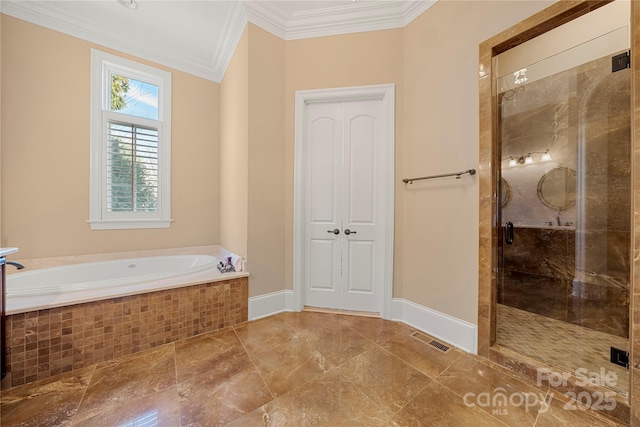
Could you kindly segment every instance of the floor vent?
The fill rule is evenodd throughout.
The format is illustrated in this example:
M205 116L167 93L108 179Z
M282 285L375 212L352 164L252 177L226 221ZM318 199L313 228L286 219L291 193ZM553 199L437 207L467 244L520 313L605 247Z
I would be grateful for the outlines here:
M451 348L446 345L435 340L431 340L429 343L429 345L430 345L441 351L446 353L446 352Z
M425 343L430 345L443 352L447 352L450 348L450 347L420 332L416 331L411 335L415 338Z

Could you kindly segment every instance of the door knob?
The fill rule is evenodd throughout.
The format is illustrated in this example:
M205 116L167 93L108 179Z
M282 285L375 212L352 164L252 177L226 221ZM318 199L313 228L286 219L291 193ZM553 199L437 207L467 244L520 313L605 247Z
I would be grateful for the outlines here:
M340 232L340 230L336 228L337 229L331 230L327 230L327 233L332 233L336 235L338 235Z
M357 234L357 231L352 231L349 229L345 229L344 231L345 235L356 234Z

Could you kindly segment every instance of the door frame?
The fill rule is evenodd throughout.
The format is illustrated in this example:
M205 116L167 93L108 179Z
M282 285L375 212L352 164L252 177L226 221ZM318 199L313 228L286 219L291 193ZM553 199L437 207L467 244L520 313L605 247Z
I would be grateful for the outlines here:
M383 189L386 209L383 222L385 241L381 247L385 254L382 268L383 274L382 304L381 317L387 319L391 318L391 310L393 283L394 217L394 191L395 169L394 157L395 147L395 84L376 85L295 91L295 131L294 154L293 247L293 309L300 312L304 307L304 250L304 172L303 168L306 151L304 141L307 105L314 103L366 100L381 100L383 111L383 127L382 131L383 145Z

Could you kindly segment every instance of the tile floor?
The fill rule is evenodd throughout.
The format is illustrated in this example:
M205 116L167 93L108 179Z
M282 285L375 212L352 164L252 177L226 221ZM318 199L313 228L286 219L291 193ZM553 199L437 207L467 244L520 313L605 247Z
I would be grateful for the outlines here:
M618 424L604 416L568 403L565 397L514 376L487 361L454 348L444 353L414 336L415 330L403 324L374 318L310 312L281 314L190 338L2 392L0 425L15 426L350 426L609 426ZM499 406L501 396L508 397L506 406Z
M602 369L615 375L615 381L611 381L611 388L621 394L628 395L629 385L629 374L627 369L621 366L615 365L610 362L610 346L617 347L628 351L628 339L539 315L505 305L497 304L497 343L521 354L527 355L562 370L574 372L581 367L589 372L598 372Z

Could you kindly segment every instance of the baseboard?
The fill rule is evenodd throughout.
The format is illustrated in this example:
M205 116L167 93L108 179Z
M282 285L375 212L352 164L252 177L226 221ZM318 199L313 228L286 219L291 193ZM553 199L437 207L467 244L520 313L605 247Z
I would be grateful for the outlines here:
M472 354L477 354L477 326L470 323L401 298L393 298L391 312L391 320L400 321L432 336ZM249 320L254 320L287 311L294 311L294 296L292 290L284 290L249 298Z
M258 319L282 312L289 311L293 311L293 290L283 290L249 298L248 305L248 320L254 320Z
M401 321L426 333L432 336L455 346L469 353L477 354L477 326L475 325L410 301L398 298L392 300L391 320Z

